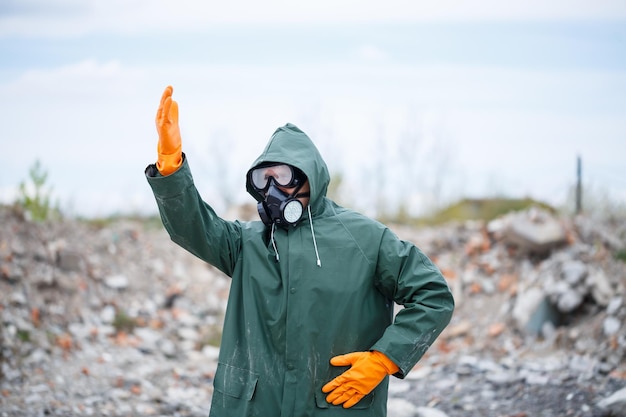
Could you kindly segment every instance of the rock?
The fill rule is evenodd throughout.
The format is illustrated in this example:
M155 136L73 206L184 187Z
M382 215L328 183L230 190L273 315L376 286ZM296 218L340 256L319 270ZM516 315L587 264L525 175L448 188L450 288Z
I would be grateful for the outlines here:
M106 278L105 278L104 282L106 286L110 288L119 290L127 288L129 284L129 280L128 279L125 275L119 274L117 275L113 275Z
M608 315L617 315L623 304L623 298L621 297L615 297L611 299L611 300L607 306L607 307L606 311Z
M219 347L209 345L205 345L202 349L202 353L205 357L211 361L216 362L217 362L219 355Z
M406 379L411 380L417 380L425 378L429 375L430 375L432 371L432 367L428 366L418 366L413 369L406 377Z
M418 417L447 417L447 414L437 409L428 407L418 407L415 416ZM397 414L400 415L402 414Z
M559 311L563 313L568 313L572 312L582 305L584 299L584 295L572 288L567 288L556 296L556 305Z
M578 378L587 379L591 379L598 365L598 359L580 355L571 355L569 362L569 369L574 373L578 375Z
M623 388L598 402L598 406L603 409L611 413L610 415L618 416L622 416L626 415L626 388Z
M38 262L33 262L27 271L27 274L32 281L33 284L40 287L53 287L55 284L55 280L54 269L52 265L46 263Z
M596 303L601 306L607 306L612 298L613 298L615 293L609 280L604 271L600 269L594 269L589 275L587 279L591 294Z
M177 354L178 349L175 343L172 341L168 339L162 339L157 342L160 351L164 354L163 355L169 358L175 358Z
M114 322L117 313L115 307L111 305L107 305L102 309L100 313L100 317L103 323L110 324Z
M389 396L398 396L403 393L405 393L411 389L411 385L409 381L402 380L395 378L391 378L389 385Z
M549 300L543 290L537 287L532 287L518 295L513 309L512 316L519 328L531 334L538 335L541 331L545 323L550 323L556 326L560 321L558 312L554 306Z
M7 281L11 284L14 284L20 281L24 275L23 269L19 265L15 263L8 264L0 264L0 277Z
M491 372L486 375L486 380L491 383L497 385L511 385L521 380L523 377L514 371L501 369Z
M190 327L182 327L178 329L178 335L181 339L185 340L189 340L193 342L197 341L200 337L200 334L194 329Z
M63 249L57 253L57 263L60 268L65 271L72 272L83 272L85 269L85 263L83 259L81 254L77 252Z
M19 257L23 257L25 256L27 251L26 247L22 241L18 240L13 240L11 244L11 251L15 256Z
M152 351L158 349L158 343L163 337L162 333L150 328L140 328L142 327L134 329L134 334L141 340L143 348Z
M626 249L626 241L614 232L620 229L612 226L605 226L590 218L583 216L577 216L575 220L575 224L583 240L584 241L593 244L599 242L607 246L611 251L616 252ZM622 232L625 230L622 224Z
M388 413L389 416L403 416L410 417L418 415L418 408L410 402L404 399L400 398L389 398L387 405Z
M516 246L527 252L541 254L546 253L558 245L563 244L566 240L565 228L554 218L546 212L541 210L534 210L527 212L523 212L511 214L505 217L507 223L502 232L503 236L503 241L507 244Z
M10 304L14 305L15 306L21 306L26 305L27 301L25 296L22 291L15 291L11 293L10 298Z
M564 281L568 283L571 286L581 283L587 275L587 269L586 265L582 262L578 260L575 260L564 263L561 267L561 273Z
M621 325L621 321L616 318L612 316L611 316L604 318L603 325L603 331L606 336L611 336L615 335L619 332Z

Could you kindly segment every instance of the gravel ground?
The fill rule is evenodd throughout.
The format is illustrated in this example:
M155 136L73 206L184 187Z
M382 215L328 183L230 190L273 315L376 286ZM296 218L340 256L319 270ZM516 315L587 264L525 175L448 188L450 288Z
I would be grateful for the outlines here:
M161 228L130 221L97 226L71 221L45 225L28 222L11 210L0 210L0 295L1 331L0 416L208 416L219 341L219 330L229 284L228 279L174 245ZM564 325L541 337L530 337L517 329L508 315L515 294L510 290L476 291L476 282L450 279L457 298L457 309L449 327L405 380L392 379L390 386L389 417L441 417L472 416L503 417L566 416L593 417L626 416L626 399L601 407L599 402L626 388L626 367L623 354L623 328L609 338L602 331L608 317L622 319L626 310L620 303L610 317L604 308L589 303ZM470 241L457 228L445 228L427 233L402 230L450 268L453 253L464 268L475 263L464 251L463 242ZM430 236L455 236L455 243L445 249ZM624 281L623 266L610 264L615 269ZM488 278L497 283L498 271Z
M450 417L480 416L489 417L559 417L563 416L594 417L617 415L596 405L607 395L625 387L624 380L599 377L581 381L575 375L563 376L557 378L553 375L546 375L547 381L540 383L529 381L518 375L510 380L497 382L480 373L469 373L449 380L429 378L423 381L412 382L401 398L419 406L430 407L441 411ZM455 363L444 367L442 373L455 376Z

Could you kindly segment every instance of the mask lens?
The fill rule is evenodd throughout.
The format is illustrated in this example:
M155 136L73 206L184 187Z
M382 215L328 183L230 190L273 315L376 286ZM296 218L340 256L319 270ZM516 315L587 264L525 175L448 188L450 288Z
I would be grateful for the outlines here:
M260 190L264 190L267 186L270 177L274 179L277 184L281 186L290 186L294 178L294 171L289 165L282 164L263 167L254 169L251 173L251 181L254 186L255 187Z

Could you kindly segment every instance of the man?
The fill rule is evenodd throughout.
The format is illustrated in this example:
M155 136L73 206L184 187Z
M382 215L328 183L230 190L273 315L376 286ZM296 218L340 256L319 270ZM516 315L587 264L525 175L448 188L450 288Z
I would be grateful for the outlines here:
M261 221L245 222L223 220L203 201L194 185L188 161L182 152L178 120L178 105L172 98L172 87L166 87L155 119L159 135L157 163L146 168L147 179L154 193L163 223L174 242L222 271L232 279L212 397L211 416L305 417L324 416L386 416L388 374L403 378L413 367L449 322L454 308L453 298L441 273L416 245L400 240L384 225L338 205L325 196L330 178L326 164L309 137L294 125L288 124L276 130L266 147L247 173L246 189L257 201ZM394 318L394 302L404 306Z

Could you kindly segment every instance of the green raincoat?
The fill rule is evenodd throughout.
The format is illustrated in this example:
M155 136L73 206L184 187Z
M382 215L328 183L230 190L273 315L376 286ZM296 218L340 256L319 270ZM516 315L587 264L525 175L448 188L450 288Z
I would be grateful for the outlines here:
M259 221L245 222L223 220L201 198L194 185L187 159L179 169L168 177L161 176L152 164L145 171L155 196L163 223L174 242L222 271L232 279L214 385L210 417L249 417L386 416L388 378L352 408L347 409L327 403L321 387L348 368L329 365L333 356L357 351L378 350L386 355L401 369L395 376L402 378L410 371L449 322L454 308L453 298L441 273L417 246L400 239L382 224L336 204L325 196L330 178L326 164L309 137L295 126L288 124L276 130L254 166L267 161L284 163L301 168L310 182L310 211L305 210L302 221L290 229L271 228ZM263 198L247 183L247 191L258 201ZM394 316L394 302L404 307Z

